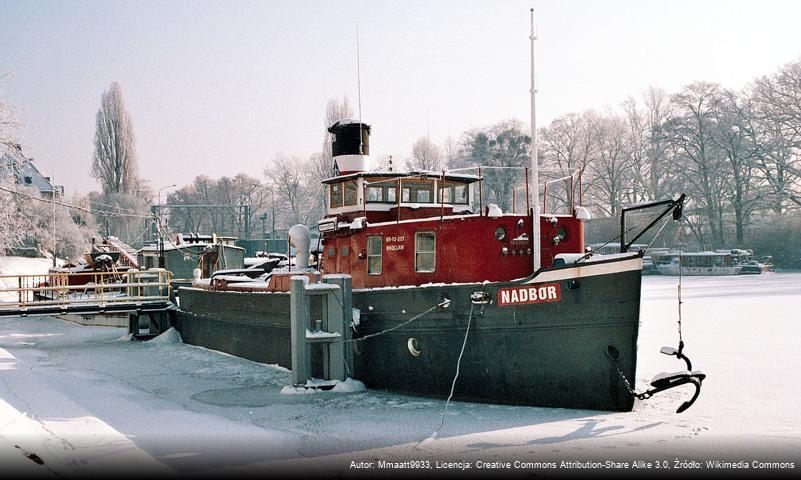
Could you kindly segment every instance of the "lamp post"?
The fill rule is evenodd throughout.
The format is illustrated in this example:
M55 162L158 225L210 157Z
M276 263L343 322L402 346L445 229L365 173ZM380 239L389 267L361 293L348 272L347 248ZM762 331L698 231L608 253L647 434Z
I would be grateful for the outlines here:
M162 232L158 225L157 228L158 234L159 264L159 268L165 268L164 247L164 242ZM161 206L161 202L160 197L162 190L177 186L174 184L162 187L158 190L157 199L157 206L154 206L153 213L156 215L157 208Z
M158 201L157 205L159 205L160 207L161 203L160 197L162 190L163 190L167 188L176 187L175 183L171 185L168 185L160 188L158 191Z
M275 203L274 190L271 189L271 193L272 213L272 226L271 239L275 239Z

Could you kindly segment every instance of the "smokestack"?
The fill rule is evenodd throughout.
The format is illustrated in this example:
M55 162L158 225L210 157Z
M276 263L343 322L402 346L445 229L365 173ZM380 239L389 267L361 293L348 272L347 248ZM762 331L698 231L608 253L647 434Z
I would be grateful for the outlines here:
M369 170L370 166L369 149L370 125L351 119L344 119L336 122L327 129L333 135L332 146L332 154L337 171L341 175Z

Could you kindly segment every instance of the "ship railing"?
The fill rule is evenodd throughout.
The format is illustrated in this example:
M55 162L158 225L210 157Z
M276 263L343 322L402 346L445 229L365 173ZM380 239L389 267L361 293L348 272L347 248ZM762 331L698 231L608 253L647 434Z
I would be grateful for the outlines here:
M557 200L569 208L567 214L572 215L577 200L579 206L583 206L582 199L583 194L582 187L582 172L580 168L566 174L564 169L539 168L539 172L545 180L542 184L542 203L541 214L547 213L549 196L549 186L562 183L567 184L565 188L565 198L559 199L553 193L554 187L551 187L551 194L552 198L558 206ZM484 188L485 176L488 171L518 171L523 173L523 188L514 186L517 182L515 178L505 180L512 182L513 187L511 191L512 213L517 212L518 203L523 203L518 200L518 189L525 193L525 212L529 213L531 203L530 190L529 167L509 166L491 166L483 165L446 170L441 173L443 177L447 174L473 171L477 172L478 182L479 211L484 213L485 199ZM576 190L578 190L578 198L576 198Z
M138 306L150 303L165 303L170 301L170 272L162 269L154 269L145 271L109 272L52 273L37 275L0 275L0 310L26 310L31 308L60 306L66 311L71 307L92 305L101 308L116 305L125 305Z

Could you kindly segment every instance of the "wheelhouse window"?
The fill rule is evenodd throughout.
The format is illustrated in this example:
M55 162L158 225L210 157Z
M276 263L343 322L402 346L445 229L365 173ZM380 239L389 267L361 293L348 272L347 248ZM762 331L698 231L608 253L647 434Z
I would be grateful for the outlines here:
M357 185L355 181L349 181L345 182L344 203L345 206L353 206L357 204Z
M469 192L467 184L458 184L453 186L453 192L454 190L453 199L454 197L453 203L458 204L465 205L469 203Z
M374 236L368 236L367 254L368 262L368 275L378 275L382 273L382 237L378 235Z
M397 190L396 186L378 185L368 185L366 190L367 202L370 203L397 203Z
M342 185L341 183L335 183L330 185L330 207L334 208L342 206L343 202L343 198Z
M438 195L440 201L444 203L449 203L461 205L465 205L469 203L468 188L468 184L447 184L441 190L441 195Z
M332 183L329 187L330 196L329 194L330 201L329 203L331 208L336 208L344 206L353 206L357 204L357 194L358 188L355 181Z
M408 203L434 203L434 186L433 182L410 183L404 182L402 186L402 201Z
M415 271L425 273L434 272L436 264L436 241L434 232L417 232L415 239Z

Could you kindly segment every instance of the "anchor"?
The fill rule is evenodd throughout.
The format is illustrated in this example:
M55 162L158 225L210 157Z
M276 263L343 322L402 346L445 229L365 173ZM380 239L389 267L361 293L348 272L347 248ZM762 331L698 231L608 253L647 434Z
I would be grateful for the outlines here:
M681 371L670 373L662 373L655 376L652 380L650 384L652 388L644 392L640 393L631 392L639 399L643 400L647 399L657 393L682 385L690 383L695 386L695 391L691 399L681 404L675 413L682 413L692 406L700 394L702 382L706 377L706 374L700 370L693 371L691 360L683 353L684 343L680 341L678 349L668 346L662 347L661 353L674 356L686 362L687 368L685 371Z

